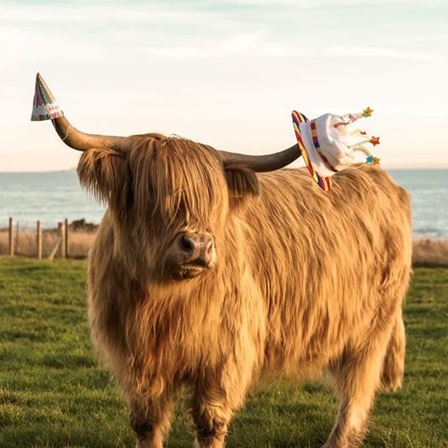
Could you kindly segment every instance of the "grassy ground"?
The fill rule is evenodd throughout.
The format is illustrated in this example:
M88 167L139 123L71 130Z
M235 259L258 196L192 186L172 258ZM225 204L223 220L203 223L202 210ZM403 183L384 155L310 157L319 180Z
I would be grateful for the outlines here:
M90 345L86 323L85 290L86 261L72 260L53 262L0 258L0 447L114 447L133 446L134 438L128 426L127 409L108 373L98 367ZM406 319L408 342L405 388L398 393L379 395L366 447L442 448L448 445L448 429L446 420L448 413L448 270L417 268L407 302ZM249 397L245 407L231 425L227 446L251 448L317 447L330 431L335 414L335 400L327 387L316 384L306 384L299 387L274 383ZM173 448L191 446L193 438L189 419L179 404L167 446Z

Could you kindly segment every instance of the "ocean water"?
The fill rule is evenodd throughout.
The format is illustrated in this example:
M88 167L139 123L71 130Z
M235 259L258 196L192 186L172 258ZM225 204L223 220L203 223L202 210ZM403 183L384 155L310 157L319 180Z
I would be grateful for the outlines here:
M75 170L64 171L41 173L0 173L0 228L8 226L8 218L12 217L22 227L34 227L37 220L41 220L45 228L56 227L57 223L66 219L70 221L84 218L88 222L99 224L104 213L105 207L92 198L80 187ZM388 170L392 177L410 192L412 204L414 237L421 238L448 239L448 169L413 169L411 170Z
M21 173L0 173L0 227L7 227L9 216L23 228L35 227L37 219L41 221L44 228L54 228L58 223L67 219L71 222L83 218L88 222L99 224L106 208L100 204L80 187L77 175L75 170L67 170L65 171Z
M389 172L396 182L408 190L411 196L412 211L413 219L413 235L418 238L448 239L448 169L413 169L411 170L389 170Z

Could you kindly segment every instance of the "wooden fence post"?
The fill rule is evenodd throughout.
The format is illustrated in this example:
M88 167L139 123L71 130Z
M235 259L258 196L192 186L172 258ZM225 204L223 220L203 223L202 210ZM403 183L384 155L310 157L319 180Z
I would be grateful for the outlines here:
M37 224L36 240L37 248L37 256L38 260L41 260L42 258L42 232L41 221L39 220L38 219Z
M63 222L59 222L58 225L58 231L60 243L60 256L63 260L65 257L65 237L64 224Z
M11 216L9 219L9 254L10 256L14 256L14 236L13 219Z
M68 243L69 236L69 232L68 219L65 219L64 222L64 226L65 232L64 236L65 238L64 242L65 252L65 258L68 258L69 256Z

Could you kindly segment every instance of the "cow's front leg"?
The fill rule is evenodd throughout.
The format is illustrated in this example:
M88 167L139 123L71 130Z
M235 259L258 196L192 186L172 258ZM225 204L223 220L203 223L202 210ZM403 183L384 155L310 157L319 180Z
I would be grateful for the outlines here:
M202 378L196 383L192 399L192 414L196 430L195 448L220 448L224 447L229 423L235 412L243 403L249 381L250 375L237 375L237 369L231 366L227 366L226 370L219 372L211 373ZM229 374L230 369L234 375Z
M193 416L196 428L196 433L195 448L220 448L224 447L227 433L228 424L233 413L229 412L225 415L221 412L216 412L217 408L212 410L207 407L200 410L198 409L193 412Z
M162 396L146 400L134 400L130 402L130 420L131 426L134 431L137 440L136 445L137 448L163 448L163 439L170 426L170 419L171 397Z
M196 430L196 435L195 448L220 448L224 446L228 425L234 412L226 397L225 389L218 384L206 386L202 385L196 388L195 394L192 405L192 414Z

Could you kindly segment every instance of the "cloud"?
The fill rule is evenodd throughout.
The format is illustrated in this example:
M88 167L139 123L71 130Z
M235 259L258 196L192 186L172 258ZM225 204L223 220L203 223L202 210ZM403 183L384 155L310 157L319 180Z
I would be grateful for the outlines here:
M329 48L328 53L330 56L348 58L366 58L389 59L408 61L416 61L437 62L439 63L447 61L445 57L434 54L414 52L405 51L386 48L363 46L337 45Z

